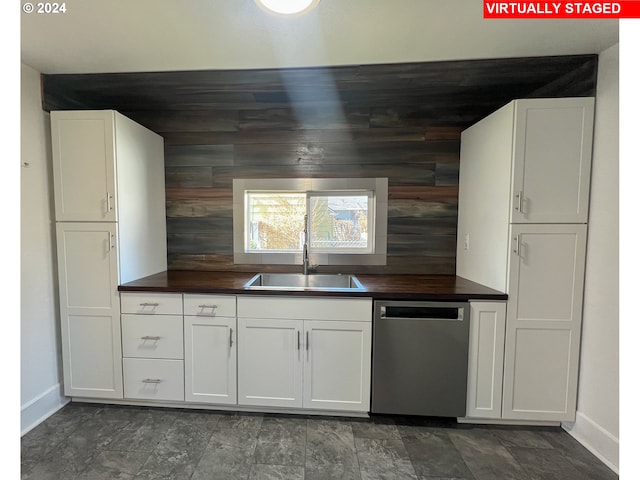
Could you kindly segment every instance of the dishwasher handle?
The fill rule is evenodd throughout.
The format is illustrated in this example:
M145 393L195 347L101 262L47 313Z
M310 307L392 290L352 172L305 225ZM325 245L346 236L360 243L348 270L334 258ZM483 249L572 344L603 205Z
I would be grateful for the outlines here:
M408 305L397 304L395 305L382 305L378 306L378 317L381 319L388 319L427 320L445 320L464 321L465 315L465 307L458 304L452 306L440 305L436 306Z

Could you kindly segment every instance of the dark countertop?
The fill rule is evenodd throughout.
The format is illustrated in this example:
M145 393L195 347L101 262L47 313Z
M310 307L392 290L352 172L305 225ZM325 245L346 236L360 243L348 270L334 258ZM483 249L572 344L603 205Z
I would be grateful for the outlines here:
M355 274L365 288L365 292L338 292L299 290L250 290L243 287L256 273L246 273L215 271L182 271L176 270L162 272L120 285L117 289L122 292L150 292L205 293L298 296L348 296L371 297L375 299L430 300L460 301L469 300L507 300L506 294L454 275L375 275Z

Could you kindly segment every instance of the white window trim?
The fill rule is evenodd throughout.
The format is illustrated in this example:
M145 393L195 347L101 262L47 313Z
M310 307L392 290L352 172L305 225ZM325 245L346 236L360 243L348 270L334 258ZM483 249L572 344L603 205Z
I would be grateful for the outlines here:
M317 192L373 190L374 220L373 253L349 253L309 252L309 262L314 265L386 265L387 238L388 178L292 178L288 179L233 179L233 236L234 264L302 264L302 252L245 252L245 191L296 191Z

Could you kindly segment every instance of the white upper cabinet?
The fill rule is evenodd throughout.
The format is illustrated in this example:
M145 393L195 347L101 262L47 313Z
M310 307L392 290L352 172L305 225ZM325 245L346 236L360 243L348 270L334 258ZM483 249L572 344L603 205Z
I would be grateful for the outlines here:
M588 214L594 98L537 99L515 100L462 132L460 161L456 271L457 275L507 293L509 237L509 226L513 223L587 223Z
M89 110L85 111L51 111L52 150L56 221L89 221L93 222L122 221L133 215L140 215L139 220L147 214L154 219L156 211L164 214L164 143L162 137L113 110Z
M514 102L512 200L511 223L586 223L588 213L594 109L594 98L566 98L562 99L544 99L518 100Z
M51 111L51 118L53 170L56 222L118 222L119 282L124 283L166 269L166 227L164 153L164 141L159 135L113 110L89 110L85 111Z
M51 112L53 158L54 166L53 170L55 186L55 212L57 221L113 221L117 220L116 207L115 152L115 123L113 111L62 111Z

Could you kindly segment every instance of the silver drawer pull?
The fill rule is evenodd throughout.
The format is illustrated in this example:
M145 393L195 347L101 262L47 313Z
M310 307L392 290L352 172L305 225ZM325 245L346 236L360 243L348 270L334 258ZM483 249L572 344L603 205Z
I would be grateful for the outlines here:
M159 305L159 303L142 302L144 303L140 303L140 306L144 308L145 307L158 307Z
M214 304L209 305L205 304L202 304L197 306L200 310L197 315L202 315L215 316L218 305Z
M148 340L157 341L161 339L161 337L159 336L142 336L141 339L144 340Z
M142 383L149 384L158 384L162 382L162 380L160 379L152 379L148 378L142 380Z

